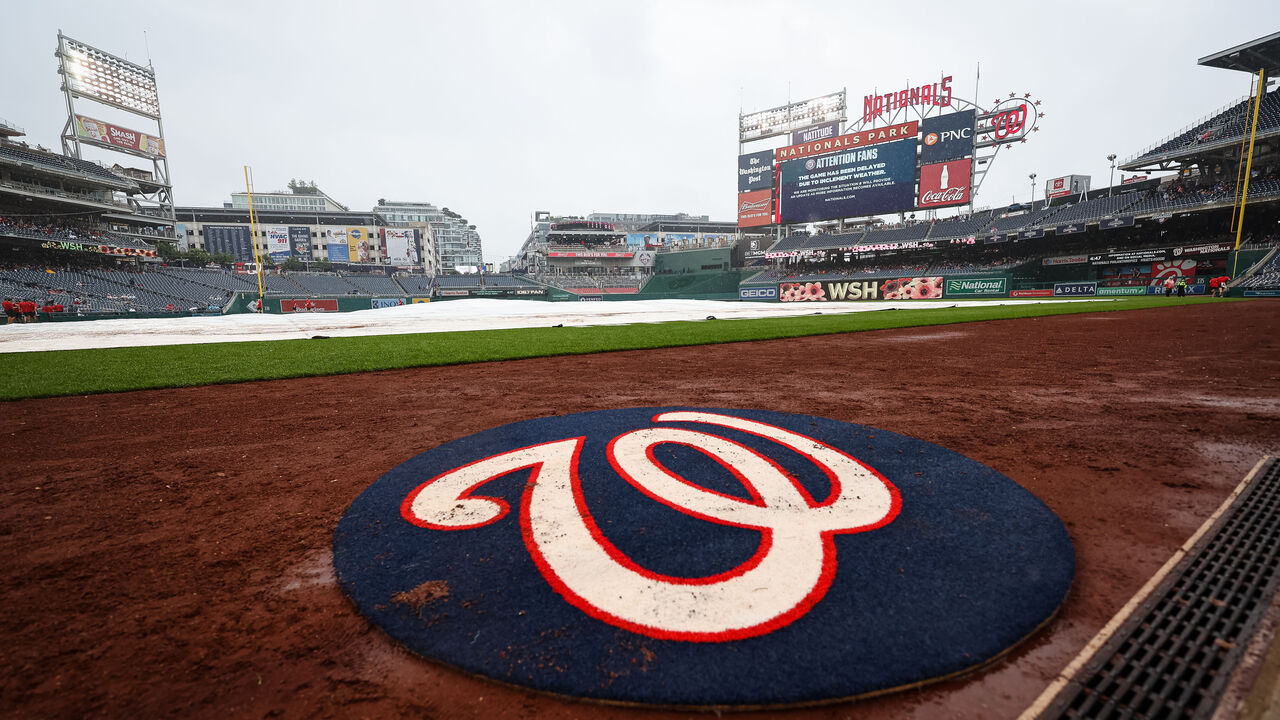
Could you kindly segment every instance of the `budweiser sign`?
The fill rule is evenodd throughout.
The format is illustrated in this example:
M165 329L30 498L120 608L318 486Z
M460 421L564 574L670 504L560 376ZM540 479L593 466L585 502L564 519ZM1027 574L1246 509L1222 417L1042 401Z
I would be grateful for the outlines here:
M942 163L926 164L921 167L917 208L933 208L965 204L970 201L971 185L972 159L961 159Z

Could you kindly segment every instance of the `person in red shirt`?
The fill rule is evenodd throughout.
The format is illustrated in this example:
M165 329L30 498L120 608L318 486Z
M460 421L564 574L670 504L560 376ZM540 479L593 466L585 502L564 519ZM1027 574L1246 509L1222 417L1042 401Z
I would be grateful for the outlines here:
M11 298L5 298L2 304L6 317L6 324L12 324L19 316L19 310L17 304L14 303Z
M55 303L53 306L53 311L56 313L61 313L65 312L64 306L60 303Z
M22 322L26 323L35 322L36 304L32 301L28 300L24 300L19 303L19 307L22 317Z

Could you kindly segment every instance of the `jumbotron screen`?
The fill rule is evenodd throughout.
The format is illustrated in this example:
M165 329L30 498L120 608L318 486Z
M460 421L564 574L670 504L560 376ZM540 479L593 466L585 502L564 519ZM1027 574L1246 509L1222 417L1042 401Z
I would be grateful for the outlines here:
M917 141L911 138L817 156L787 161L780 164L780 222L784 224L801 223L837 218L868 216L910 210L915 206L916 157Z

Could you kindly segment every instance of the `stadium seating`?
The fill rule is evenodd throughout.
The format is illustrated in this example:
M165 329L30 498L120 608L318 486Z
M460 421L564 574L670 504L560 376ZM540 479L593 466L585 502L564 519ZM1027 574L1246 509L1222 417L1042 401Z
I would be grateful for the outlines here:
M979 234L984 226L989 225L994 213L990 210L976 212L972 215L951 218L934 223L927 237L931 239L945 239L963 237Z
M359 274L340 275L342 280L352 285L363 294L374 296L399 296L406 293L391 277L383 275Z
M0 143L0 160L6 160L17 163L25 163L49 170L65 173L69 172L82 174L98 180L104 180L116 185L135 185L132 181L117 175L97 164L92 162L36 150L9 143Z
M434 277L425 275L404 275L396 278L396 282L405 290L406 294L415 295L430 295L431 291L434 286Z
M1241 289L1280 289L1280 252L1276 252L1266 264L1251 276L1237 283L1235 287Z
M1048 217L1048 222L1055 225L1084 222L1124 214L1132 214L1129 212L1141 199L1141 195L1136 193L1124 193L1112 196L1105 196L1081 202L1061 208Z
M1197 146L1211 142L1234 141L1239 143L1252 122L1248 98L1242 100L1174 135L1125 162L1126 166L1162 156L1180 153L1185 150L1194 150ZM1259 112L1257 131L1261 133L1280 128L1280 87L1267 93L1263 98Z

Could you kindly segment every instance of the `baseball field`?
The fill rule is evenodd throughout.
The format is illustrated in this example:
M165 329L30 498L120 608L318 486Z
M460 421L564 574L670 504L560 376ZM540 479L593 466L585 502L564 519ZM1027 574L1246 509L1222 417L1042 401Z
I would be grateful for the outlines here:
M1197 299L872 313L599 328L557 328L0 355L5 437L0 456L0 600L6 671L0 681L0 715L5 717L558 718L650 718L699 714L596 704L544 694L464 673L407 651L358 612L336 581L331 554L335 527L357 496L387 471L436 446L506 423L585 411L672 405L785 411L870 426L937 444L1005 474L1039 498L1061 519L1075 548L1075 578L1060 611L1047 625L995 662L964 676L880 697L757 714L801 718L1016 718L1224 500L1261 456L1280 453L1280 301Z

